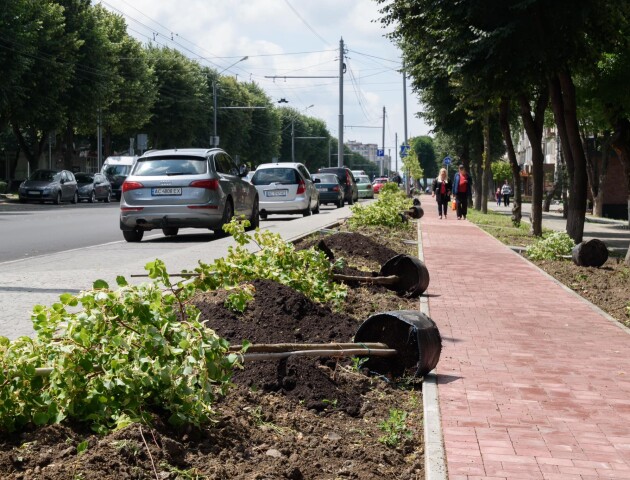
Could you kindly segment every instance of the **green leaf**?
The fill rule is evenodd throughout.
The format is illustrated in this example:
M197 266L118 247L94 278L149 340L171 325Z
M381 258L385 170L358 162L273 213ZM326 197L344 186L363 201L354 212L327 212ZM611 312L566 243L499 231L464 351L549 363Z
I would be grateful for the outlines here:
M97 290L104 289L109 289L109 287L108 283L101 279L97 280L93 283L93 289Z
M33 415L33 423L36 425L42 425L47 424L48 420L49 420L49 416L47 413L43 412L38 412Z
M116 279L117 285L120 287L124 287L128 285L128 283L125 278L124 276L117 276Z

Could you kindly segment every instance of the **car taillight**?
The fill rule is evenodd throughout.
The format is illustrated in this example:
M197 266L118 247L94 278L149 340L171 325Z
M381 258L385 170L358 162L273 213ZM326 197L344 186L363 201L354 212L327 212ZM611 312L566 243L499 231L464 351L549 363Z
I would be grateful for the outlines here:
M367 189L372 189L372 185L371 184L367 184Z
M298 185L298 186L296 194L301 194L305 193L306 188L305 183L304 181L300 181Z
M336 186L332 188L332 191L336 192L340 191L340 190L339 186Z
M144 188L144 186L142 183L133 181L124 181L121 188L123 193L132 190Z
M209 180L198 180L191 182L189 186L191 187L202 188L210 190L218 190L219 186L219 181L216 179L211 179Z

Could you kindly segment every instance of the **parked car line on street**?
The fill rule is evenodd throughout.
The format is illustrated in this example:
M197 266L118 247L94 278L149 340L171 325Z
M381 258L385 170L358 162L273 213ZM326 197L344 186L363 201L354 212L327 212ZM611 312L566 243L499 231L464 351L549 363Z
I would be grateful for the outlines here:
M260 217L265 220L269 214L300 214L306 216L319 213L320 201L319 193L308 169L301 163L282 162L262 164L258 166L251 180L258 192L260 200Z
M213 230L216 235L223 235L222 227L236 215L242 215L249 219L251 230L259 225L259 200L256 188L243 178L249 173L246 165L237 166L236 162L222 149L190 149L155 150L147 152L139 158L122 186L120 225L124 238L130 242L137 242L141 240L145 231L161 228L165 236L176 236L181 228L205 228Z
M109 203L112 192L111 185L104 174L98 173L93 174L89 173L80 172L75 174L78 188L78 196L79 200L87 200L90 204L100 200Z
M35 200L41 203L48 201L58 204L64 201L69 201L76 204L78 200L78 191L76 179L71 171L64 170L40 169L34 171L18 188L19 201L23 203L30 200Z
M366 198L370 199L374 198L374 193L371 181L367 175L359 175L355 177L357 185L359 198Z
M350 169L346 167L323 167L318 170L318 173L335 173L337 176L340 182L344 187L344 201L351 206L355 201L358 201L359 196L356 181Z
M344 207L344 187L339 181L338 177L333 173L318 173L312 175L312 177L316 183L316 187L319 192L320 204L326 205L331 202L339 208Z

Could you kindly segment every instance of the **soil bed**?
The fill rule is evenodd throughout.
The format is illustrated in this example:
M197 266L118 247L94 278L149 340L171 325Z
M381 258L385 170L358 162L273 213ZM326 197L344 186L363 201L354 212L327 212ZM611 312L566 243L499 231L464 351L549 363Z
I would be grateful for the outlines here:
M379 478L424 479L422 423L422 400L418 381L409 377L395 383L380 376L369 375L350 359L291 357L282 361L249 362L233 378L235 386L226 397L216 404L217 423L210 427L177 431L164 424L158 412L151 428L135 424L105 436L96 436L80 425L48 426L4 437L0 442L0 477L4 479L97 479L101 480L152 479L374 479ZM343 311L334 311L330 306L314 304L300 293L271 281L252 281L256 295L243 314L235 314L224 307L226 292L218 291L200 295L194 299L210 327L236 345L245 339L257 343L350 341L361 323L372 313L402 309L418 309L418 301L401 298L379 286L350 288ZM337 257L343 257L347 268L368 275L396 253L415 253L416 247L403 244L398 235L388 235L389 230L366 232L378 244L363 236L344 232L322 237ZM391 418L393 409L403 414L386 429L382 425ZM319 237L302 242L318 242Z

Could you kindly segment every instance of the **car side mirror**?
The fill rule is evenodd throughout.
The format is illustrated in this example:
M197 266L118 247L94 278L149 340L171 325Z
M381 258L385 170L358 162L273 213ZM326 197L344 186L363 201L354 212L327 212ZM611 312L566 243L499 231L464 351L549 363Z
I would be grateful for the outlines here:
M243 164L239 166L239 176L243 177L247 175L249 173L249 169L247 165L245 164Z
M63 179L60 179L60 184L63 184L61 185L65 184L65 179L61 178Z

